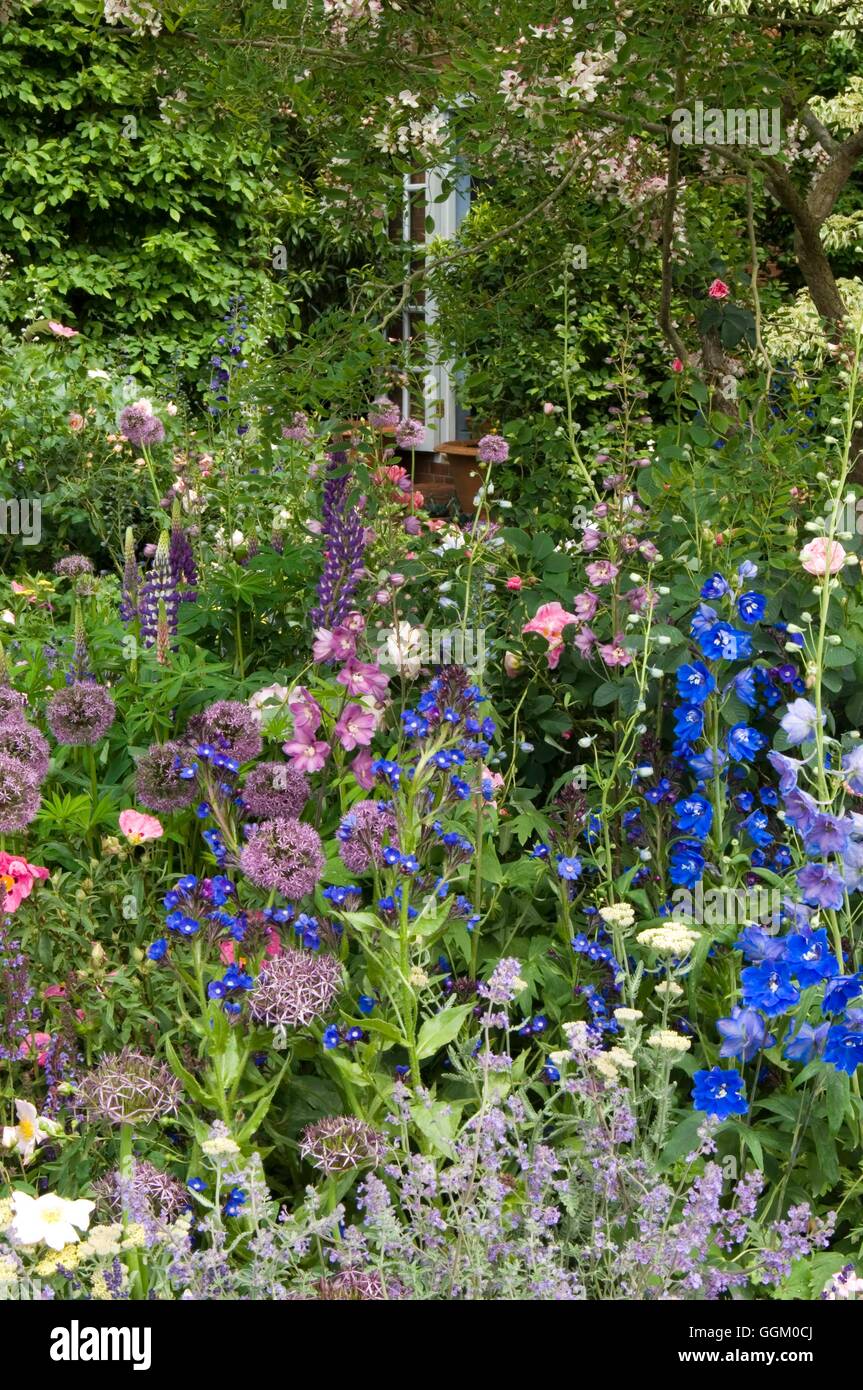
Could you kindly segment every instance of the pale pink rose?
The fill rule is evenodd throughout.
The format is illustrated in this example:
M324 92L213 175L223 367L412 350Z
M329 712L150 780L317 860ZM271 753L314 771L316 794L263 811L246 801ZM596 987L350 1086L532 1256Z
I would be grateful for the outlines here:
M73 432L79 432L85 427L85 419L79 412L70 412L67 420L68 426Z
M708 296L713 299L722 300L728 297L730 293L728 285L720 279L716 278L712 282L708 289Z
M59 337L71 338L79 335L77 331L56 321L48 321L48 327L52 334Z
M846 552L843 546L836 540L831 541L826 537L820 535L804 546L800 553L799 558L804 569L813 576L821 577L828 573L835 574L842 569L846 559Z
M548 416L552 415L557 412L558 407L552 402L547 401L543 403L543 413Z
M164 832L163 827L158 818L148 814L141 813L133 809L126 809L119 815L119 828L131 844L136 846L148 841L160 838Z
M23 900L30 896L34 881L47 879L49 875L47 868L30 864L22 857L3 850L0 854L0 908L2 912L10 914L17 910Z

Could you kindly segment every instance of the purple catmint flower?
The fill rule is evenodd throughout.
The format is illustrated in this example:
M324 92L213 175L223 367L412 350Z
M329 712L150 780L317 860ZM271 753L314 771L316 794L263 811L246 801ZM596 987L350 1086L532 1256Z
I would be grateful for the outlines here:
M183 525L179 501L175 500L172 512L172 522L169 547L169 559L174 587L181 601L192 602L197 600L198 573L193 551L187 532Z
M188 742L210 744L218 751L242 764L250 761L259 755L263 746L262 736L252 711L245 702L224 700L215 702L202 712L189 720L185 737Z
M165 437L165 431L163 423L153 412L152 404L145 398L124 407L118 418L118 429L134 447L142 447L161 443Z
M77 680L53 696L46 710L46 717L50 730L58 742L70 746L92 745L98 743L112 726L115 716L115 705L106 688L94 682Z
M0 724L0 752L22 763L37 782L42 782L47 772L50 760L50 752L48 744L41 732L26 723Z
M313 628L332 629L341 623L351 608L351 601L364 571L364 553L366 545L366 532L359 509L350 503L350 475L346 472L336 476L347 460L343 454L332 454L324 484L322 531L325 547L325 566L318 584L318 603L310 615Z
M75 554L63 557L54 565L54 572L57 576L74 579L82 575L95 573L93 564L86 556Z
M124 565L120 615L122 621L126 623L134 621L138 616L139 593L141 582L141 576L135 552L134 534L131 527L126 529L124 544Z
M0 752L0 833L12 833L23 829L35 818L41 804L39 781L25 764L6 753Z
M176 636L179 597L170 558L170 539L167 531L163 531L156 549L151 568L140 588L138 608L141 637L145 647L155 646L158 637L160 613L164 604L163 625L166 621L170 636Z
M105 1175L92 1185L98 1203L110 1217L117 1219L128 1213L130 1206L141 1209L149 1216L164 1221L171 1221L190 1206L188 1189L175 1177L157 1168L149 1160L136 1160L131 1178L124 1178L117 1169Z
M390 808L372 800L362 800L355 803L342 819L337 832L340 857L351 874L361 874L375 867L383 865L383 851L387 846L398 847L396 817Z
M300 1139L300 1155L315 1167L329 1176L340 1174L367 1163L377 1166L386 1155L391 1146L385 1135L355 1116L336 1116L326 1118L305 1128Z
M126 1046L118 1053L104 1056L96 1067L82 1078L77 1088L77 1098L92 1119L103 1119L113 1124L142 1124L177 1112L181 1093L180 1083L167 1065L131 1046Z
M486 464L494 464L506 462L509 456L509 445L501 436L494 434L486 434L479 440L477 456L478 462Z
M242 792L243 801L252 815L268 819L281 816L298 817L303 809L310 794L310 787L307 779L302 772L287 763L268 762L256 765L247 775Z
M292 817L278 817L253 827L240 856L240 868L255 885L268 891L277 890L287 899L295 901L312 892L322 875L326 863L320 837L314 828Z
M164 744L155 744L138 760L136 774L136 799L147 809L164 812L174 812L188 808L196 798L198 790L195 775L189 775L192 770L187 747L176 741L170 741Z
M18 941L12 938L10 918L0 919L0 1060L14 1060L19 1058L24 1040L34 1029L40 1013L33 1006L34 991L31 985L27 958Z
M337 957L312 951L288 948L279 955L266 960L249 998L250 1015L255 1021L270 1027L304 1027L326 1015L342 988L342 967Z
M522 963L514 957L501 959L495 967L487 983L479 983L477 992L483 997L494 1003L502 1003L511 1002L524 987L525 983L520 974Z

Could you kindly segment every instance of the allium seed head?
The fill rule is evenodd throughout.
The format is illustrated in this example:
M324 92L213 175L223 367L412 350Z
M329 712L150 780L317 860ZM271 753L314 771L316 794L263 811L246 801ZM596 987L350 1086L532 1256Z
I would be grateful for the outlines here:
M84 1076L77 1088L77 1098L93 1119L103 1118L113 1124L142 1124L177 1111L181 1091L180 1084L168 1066L128 1045L118 1053L105 1056L94 1069Z
M138 760L136 780L136 799L150 810L173 812L187 808L195 800L198 791L196 778L183 778L180 771L189 761L188 750L180 742L170 741L164 744L152 744L146 753Z
M296 1027L306 1026L327 1013L342 987L342 966L335 957L306 950L288 948L279 955L266 961L249 999L250 1014L255 1021L271 1027L282 1025Z
M193 743L205 743L213 745L217 751L235 759L241 764L248 762L260 754L263 744L258 726L248 705L242 701L217 701L190 720L186 732L186 739Z
M241 795L251 814L262 818L289 817L298 817L303 809L310 794L309 782L302 772L287 763L268 762L256 765L247 775Z
M114 722L115 712L114 702L106 689L95 682L77 681L57 692L48 704L46 718L52 733L58 742L71 746L93 745L99 742Z
M290 817L277 817L254 826L240 855L240 868L254 884L269 891L276 890L289 900L296 901L311 892L321 877L325 864L325 860L320 837L313 827Z
M353 1116L336 1116L327 1118L306 1127L300 1141L300 1155L327 1175L339 1174L366 1163L378 1165L391 1147L385 1135Z

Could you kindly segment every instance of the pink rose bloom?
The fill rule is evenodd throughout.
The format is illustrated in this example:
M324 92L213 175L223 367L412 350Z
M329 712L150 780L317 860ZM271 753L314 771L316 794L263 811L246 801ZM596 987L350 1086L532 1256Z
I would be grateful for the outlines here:
M283 750L295 768L306 773L316 772L324 767L330 751L329 744L324 741L314 739L311 731L306 738L306 730L297 728L296 737L282 745Z
M289 702L289 709L293 717L295 732L298 736L310 738L319 728L321 721L321 710L317 702L308 690L304 687L299 687Z
M379 700L386 699L389 682L389 677L384 674L377 665L362 662L355 658L350 658L336 677L337 682L343 685L349 694L355 696L370 695Z
M676 373L681 373L684 369L684 362L678 357L674 357L672 364L672 371Z
M79 412L70 412L67 422L70 429L74 432L79 432L85 427L85 419Z
M599 601L598 596L589 589L576 595L573 601L576 616L580 622L589 622L595 615Z
M503 665L506 676L511 679L515 678L522 670L524 666L524 662L520 656L510 651L506 651L504 655Z
M371 790L375 784L375 777L372 771L373 759L367 749L362 749L350 764L351 770L359 786L366 791Z
M40 1066L44 1066L47 1058L47 1050L52 1040L52 1034L43 1032L28 1033L23 1039L18 1056L18 1061L32 1060L34 1056Z
M836 540L831 541L826 537L820 535L804 546L800 553L799 559L804 569L813 576L821 577L828 573L835 574L842 569L846 559L846 552L843 546Z
M602 540L602 532L596 528L592 527L587 527L584 531L582 537L582 548L585 553L591 553L597 549Z
M624 634L620 633L616 635L613 643L604 644L599 647L599 652L607 667L624 667L631 664L632 656L622 644L624 640Z
M147 841L159 838L164 834L163 827L158 818L148 814L141 813L133 809L127 809L119 815L119 828L131 844L137 846Z
M335 727L334 733L346 751L352 751L357 748L370 745L376 728L377 721L374 714L355 703L349 703L343 711Z
M587 565L585 571L591 584L601 586L612 583L617 577L620 569L609 560L600 560Z
M713 299L722 300L728 297L730 293L729 286L719 278L713 280L708 289L708 296Z
M2 899L2 911L10 914L18 909L21 902L29 896L35 881L48 879L49 875L47 868L30 864L22 857L3 850L0 854L0 899Z
M547 401L543 403L543 413L548 416L552 415L556 412L557 408L552 402Z
M523 582L520 576L515 575L509 577L506 581L506 588L511 591L519 591L523 586Z
M546 638L548 643L547 660L549 670L556 669L563 649L562 633L567 626L577 623L576 615L564 610L559 602L555 601L541 606L533 618L522 627L522 634L537 633Z
M585 626L574 638L574 646L581 656L585 659L590 657L596 642L596 637L593 631L589 627Z
M353 635L344 625L339 625L330 631L324 628L315 629L315 639L313 645L313 655L316 662L345 661L355 654L355 640Z

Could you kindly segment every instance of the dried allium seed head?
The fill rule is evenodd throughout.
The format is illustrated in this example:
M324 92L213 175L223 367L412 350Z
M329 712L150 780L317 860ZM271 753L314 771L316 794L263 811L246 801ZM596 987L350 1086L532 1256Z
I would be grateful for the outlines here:
M99 1064L82 1079L77 1089L77 1097L92 1118L103 1118L114 1124L144 1123L176 1112L181 1092L180 1084L168 1066L128 1045L119 1053L103 1057Z
M194 801L198 791L196 777L184 778L180 771L189 761L188 750L180 742L170 741L162 745L158 744L151 745L147 752L137 762L136 789L137 800L148 809L167 813L187 808Z
M315 1286L320 1300L329 1301L371 1301L397 1299L403 1296L403 1288L394 1281L385 1282L382 1275L378 1272L346 1269L334 1275L326 1276L318 1281Z
M385 1135L353 1116L336 1116L326 1118L307 1127L303 1132L300 1144L300 1155L327 1175L340 1174L367 1162L377 1166L391 1147Z
M269 1026L304 1026L325 1015L340 991L342 982L342 966L335 957L310 951L289 948L267 961L250 996L250 1011L253 1019Z
M146 1159L135 1163L133 1176L126 1181L116 1169L94 1183L94 1191L98 1200L108 1214L114 1217L121 1217L127 1207L133 1210L142 1206L153 1216L165 1221L172 1220L190 1205L188 1191L178 1179L158 1169Z

